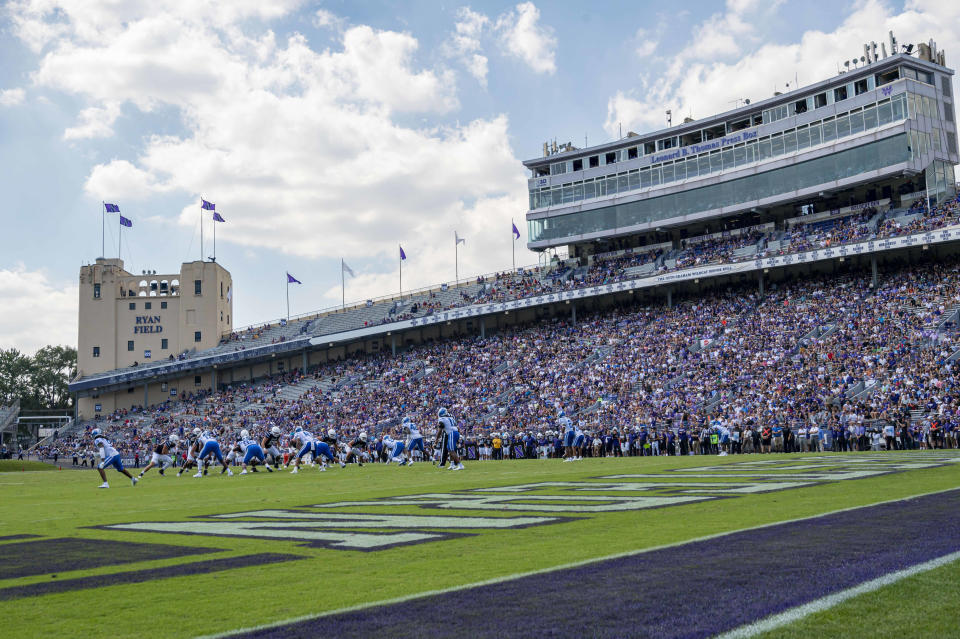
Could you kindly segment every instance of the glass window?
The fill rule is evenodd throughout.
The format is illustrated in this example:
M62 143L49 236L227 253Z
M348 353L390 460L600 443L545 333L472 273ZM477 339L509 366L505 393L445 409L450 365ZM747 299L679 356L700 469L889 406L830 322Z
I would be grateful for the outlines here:
M628 177L629 184L628 188L631 190L634 190L640 187L639 170L635 169L629 172Z
M716 172L720 172L722 169L721 157L719 151L712 151L710 154L710 163L711 173Z
M595 182L597 197L601 197L607 195L606 182L604 177L600 177L595 180Z
M824 120L822 127L822 136L823 142L829 142L834 140L837 138L836 125L836 120L832 119L828 120Z
M703 176L707 175L711 172L710 159L709 154L703 154L697 157L698 169L698 175Z
M850 122L848 116L844 115L844 116L837 117L836 121L837 129L837 138L842 139L850 134Z
M686 165L685 169L686 175L686 180L698 176L698 159L695 157L686 160Z
M152 310L152 303L150 302L145 302L144 305L145 310Z
M200 342L201 340L201 331L195 331L194 336L194 341L196 342Z
M662 167L662 183L668 183L674 181L674 167L673 163L665 163Z
M856 134L864 131L864 120L862 111L857 111L849 113L850 131L851 134Z
M661 184L661 174L660 165L651 168L652 181L652 185L655 186Z
M573 185L573 201L579 201L584 198L583 191L583 182L574 182Z
M809 132L807 127L797 128L796 134L797 136L797 149L804 149L810 146L809 139Z
M790 130L785 132L783 136L784 144L784 153L794 153L797 149L797 145L796 130Z
M161 349L164 350L168 349L168 339L166 338L162 338L161 341Z
M202 293L202 280L194 280L195 295L201 295Z
M100 347L98 346L93 346L92 352L92 356L96 358L100 357Z
M733 150L732 148L722 149L721 155L722 159L722 166L725 171L734 167Z
M783 138L782 134L776 134L771 137L772 154L774 158L781 155L784 153L784 149Z
M756 140L748 142L746 146L746 162L751 163L756 162L758 158L758 146Z
M96 282L93 286L93 295L94 299L99 299L101 296L101 284L97 283Z
M877 107L870 107L863 110L864 130L870 130L876 128L878 124L877 115Z
M811 124L809 128L810 146L816 146L822 142L821 133L822 135L821 126L819 122L817 123Z
M890 101L893 108L893 120L896 121L903 120L906 116L906 94L902 94L897 96Z
M607 195L615 194L618 192L617 187L617 179L616 175L610 175L605 178L606 184Z
M628 191L628 182L627 175L625 172L617 175L617 182L618 186L617 189L618 193L623 193Z
M760 159L763 160L769 159L772 155L772 150L771 143L769 138L764 138L759 141L759 151Z
M590 199L596 197L596 187L593 180L586 180L583 185L584 193L584 199Z
M136 303L134 302L130 302L128 305L128 310L136 310Z
M651 172L649 168L641 169L640 175L641 183L641 188L647 188L651 186Z
M740 145L734 148L734 162L736 167L743 166L746 162L746 152L745 145Z
M133 351L134 351L134 341L130 339L127 343L127 348L128 352Z
M569 183L562 186L562 203L569 203L573 201L573 193L572 184Z
M893 121L893 108L889 99L879 103L877 110L878 118L878 124L882 126Z

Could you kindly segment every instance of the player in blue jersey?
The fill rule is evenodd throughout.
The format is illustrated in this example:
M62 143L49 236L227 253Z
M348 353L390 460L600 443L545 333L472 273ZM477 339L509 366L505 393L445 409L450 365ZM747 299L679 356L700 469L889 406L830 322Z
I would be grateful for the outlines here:
M439 467L443 469L444 458L449 456L451 461L448 470L463 470L464 468L457 450L457 446L460 438L459 430L453 417L449 415L445 407L441 407L438 412L438 422L443 435L442 443L443 447L443 455L441 458Z
M299 426L295 428L290 440L291 444L299 450L293 457L292 463L294 464L294 468L290 474L296 474L299 470L301 460L305 455L314 453L314 445L315 441L313 435Z
M156 466L160 467L158 473L163 477L165 469L173 464L172 455L176 454L179 438L176 434L172 434L164 441L162 441L155 446L149 463L139 474L138 478L142 478L147 471Z
M401 467L408 462L403 456L405 445L404 441L395 439L387 432L382 439L383 450L386 452L387 457L386 464L388 464L392 461L398 462Z
M574 449L576 436L574 426L572 420L568 417L563 409L559 409L557 419L558 428L563 433L564 453L564 462L568 462L575 461L576 456Z
M408 415L402 419L402 429L404 434L406 434L406 445L405 449L407 465L412 466L414 461L413 454L413 450L419 450L425 458L425 451L423 437L418 427Z
M99 450L101 461L97 468L103 482L98 488L109 488L104 469L110 466L114 467L117 471L125 475L131 479L133 487L137 485L138 478L132 476L123 466L120 454L105 437L100 429L93 429L90 434L93 438L94 444Z
M222 454L221 448L213 433L209 431L202 431L198 438L195 448L199 449L196 459L198 466L198 473L193 476L198 479L203 476L204 463L208 458L212 461L214 459L219 462L222 466L221 474L226 473L231 477L233 474Z
M263 464L268 472L274 472L267 463L266 465L264 450L261 445L251 438L249 431L245 429L240 432L240 438L235 445L234 450L242 454L242 466L241 475L247 474L247 467L249 466L253 472L257 472L256 465L258 463Z

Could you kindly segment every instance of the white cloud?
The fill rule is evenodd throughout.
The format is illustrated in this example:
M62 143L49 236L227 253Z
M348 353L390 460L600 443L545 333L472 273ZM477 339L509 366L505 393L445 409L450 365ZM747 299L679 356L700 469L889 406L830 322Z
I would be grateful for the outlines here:
M64 140L110 137L113 133L112 125L120 114L120 105L116 103L108 103L101 107L89 107L80 112L77 125L66 129L63 135Z
M78 285L64 285L51 282L43 271L30 271L21 263L10 269L0 269L0 349L13 347L30 354L47 345L71 345L77 342L77 309L79 290Z
M514 10L501 15L496 22L496 28L508 53L522 60L534 71L538 73L553 74L556 70L555 58L557 42L552 29L539 24L540 12L532 2L517 4Z
M25 96L25 91L21 88L14 88L12 89L0 90L0 106L15 106L23 103Z
M325 9L318 9L314 15L313 23L316 28L331 28L338 31L342 30L346 23L345 19Z
M488 59L481 53L481 37L490 24L489 18L485 15L473 11L468 7L461 7L457 13L457 19L454 32L446 45L451 55L457 58L466 66L469 73L485 87L487 83Z
M736 52L738 45L726 43L720 38L707 42L693 38L689 46L680 52L662 74L642 77L640 90L616 92L608 101L608 111L605 128L609 135L615 136L622 121L623 130L654 130L664 127L663 111L670 107L675 114L703 117L725 110L733 99L749 98L755 101L771 96L775 85L781 89L798 74L800 86L836 75L838 62L859 54L860 43L884 39L891 28L903 42L924 40L934 34L941 48L951 52L960 49L960 4L909 2L903 12L896 13L880 0L868 0L858 5L832 32L810 31L803 33L796 42L784 43L757 41L752 52L742 56ZM743 22L748 8L767 4L730 1L727 7L739 11L728 14ZM741 31L759 39L759 31L742 22ZM704 53L712 50L716 56L723 53L729 57L724 62Z
M638 58L644 58L653 54L657 49L659 45L659 39L649 30L640 27L637 31L634 37L635 43L635 52Z
M317 51L299 34L279 43L271 31L257 31L249 24L214 24L209 16L187 19L163 6L111 28L110 38L87 38L97 25L81 10L57 15L65 35L47 46L33 78L37 85L66 92L105 110L110 103L145 110L174 107L181 115L183 131L177 135L143 136L142 150L93 167L84 188L96 199L143 200L159 194L183 194L182 225L196 225L196 196L202 193L228 214L229 223L217 238L252 250L267 248L312 259L343 255L358 269L366 260L368 273L351 284L352 295L376 296L394 290L396 261L378 259L394 254L399 240L411 258L404 268L404 286L424 286L453 276L453 252L445 240L455 227L471 236L469 249L461 252L461 274L497 270L509 262L509 220L526 209L525 174L509 143L506 115L447 126L411 126L409 114L429 116L458 109L455 80L447 68L421 66L417 60L419 43L413 35L354 25L337 34L338 44ZM22 34L44 31L21 20Z

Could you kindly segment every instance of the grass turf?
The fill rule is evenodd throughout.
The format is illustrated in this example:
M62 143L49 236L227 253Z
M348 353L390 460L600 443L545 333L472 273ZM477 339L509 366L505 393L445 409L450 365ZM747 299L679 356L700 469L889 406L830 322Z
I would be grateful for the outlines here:
M306 557L295 562L186 577L175 577L137 585L123 584L20 600L0 601L0 618L17 620L18 637L97 634L106 630L118 637L148 636L187 637L466 584L608 555L692 539L707 535L957 487L958 464L784 491L648 510L591 514L562 524L498 531L371 552L308 548L292 541L104 530L90 526L143 521L183 521L196 516L270 508L294 508L320 503L550 481L573 481L620 473L643 473L758 460L754 457L645 458L599 459L564 465L556 460L471 463L463 473L440 472L428 464L409 469L374 465L322 473L307 469L299 475L261 473L242 477L160 478L154 470L134 489L126 478L110 470L110 490L97 490L97 473L30 473L0 477L0 537L19 534L172 544L221 550L205 558L234 557L259 553L284 553ZM841 613L829 635L874 635L888 628L870 616ZM57 578L102 575L188 563L195 558L183 557L60 573ZM914 628L933 632L949 619L955 602L942 591L926 592L935 602ZM0 588L45 582L53 577L42 575L0 581ZM426 514L415 506L394 506L377 512ZM828 611L809 621L811 630L785 636L814 636L821 633L814 622ZM197 626L198 612L206 610L218 622ZM497 516L497 511L459 511L465 515ZM370 512L370 508L347 508L345 512ZM239 617L231 613L239 608L250 613ZM0 543L0 557L10 550Z
M19 460L12 459L10 460L0 460L0 473L13 472L42 471L50 471L57 470L57 467L43 462Z

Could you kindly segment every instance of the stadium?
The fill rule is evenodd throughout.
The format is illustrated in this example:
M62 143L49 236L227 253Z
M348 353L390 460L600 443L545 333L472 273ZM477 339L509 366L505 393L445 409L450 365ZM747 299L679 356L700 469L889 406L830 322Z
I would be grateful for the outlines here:
M511 636L669 637L960 636L955 610L960 580L960 200L954 166L959 163L952 69L934 41L902 46L890 33L889 42L864 44L862 60L835 75L698 119L642 134L631 132L596 146L544 143L542 156L524 161L527 248L542 256L538 264L480 275L245 327L234 327L234 291L245 287L222 260L184 261L176 273L128 272L123 259L101 255L79 269L77 374L69 381L72 411L26 441L18 405L0 411L0 436L10 458L0 463L0 617L15 622L8 636L344 637ZM201 216L218 216L215 203L202 199ZM121 210L104 201L103 216Z

